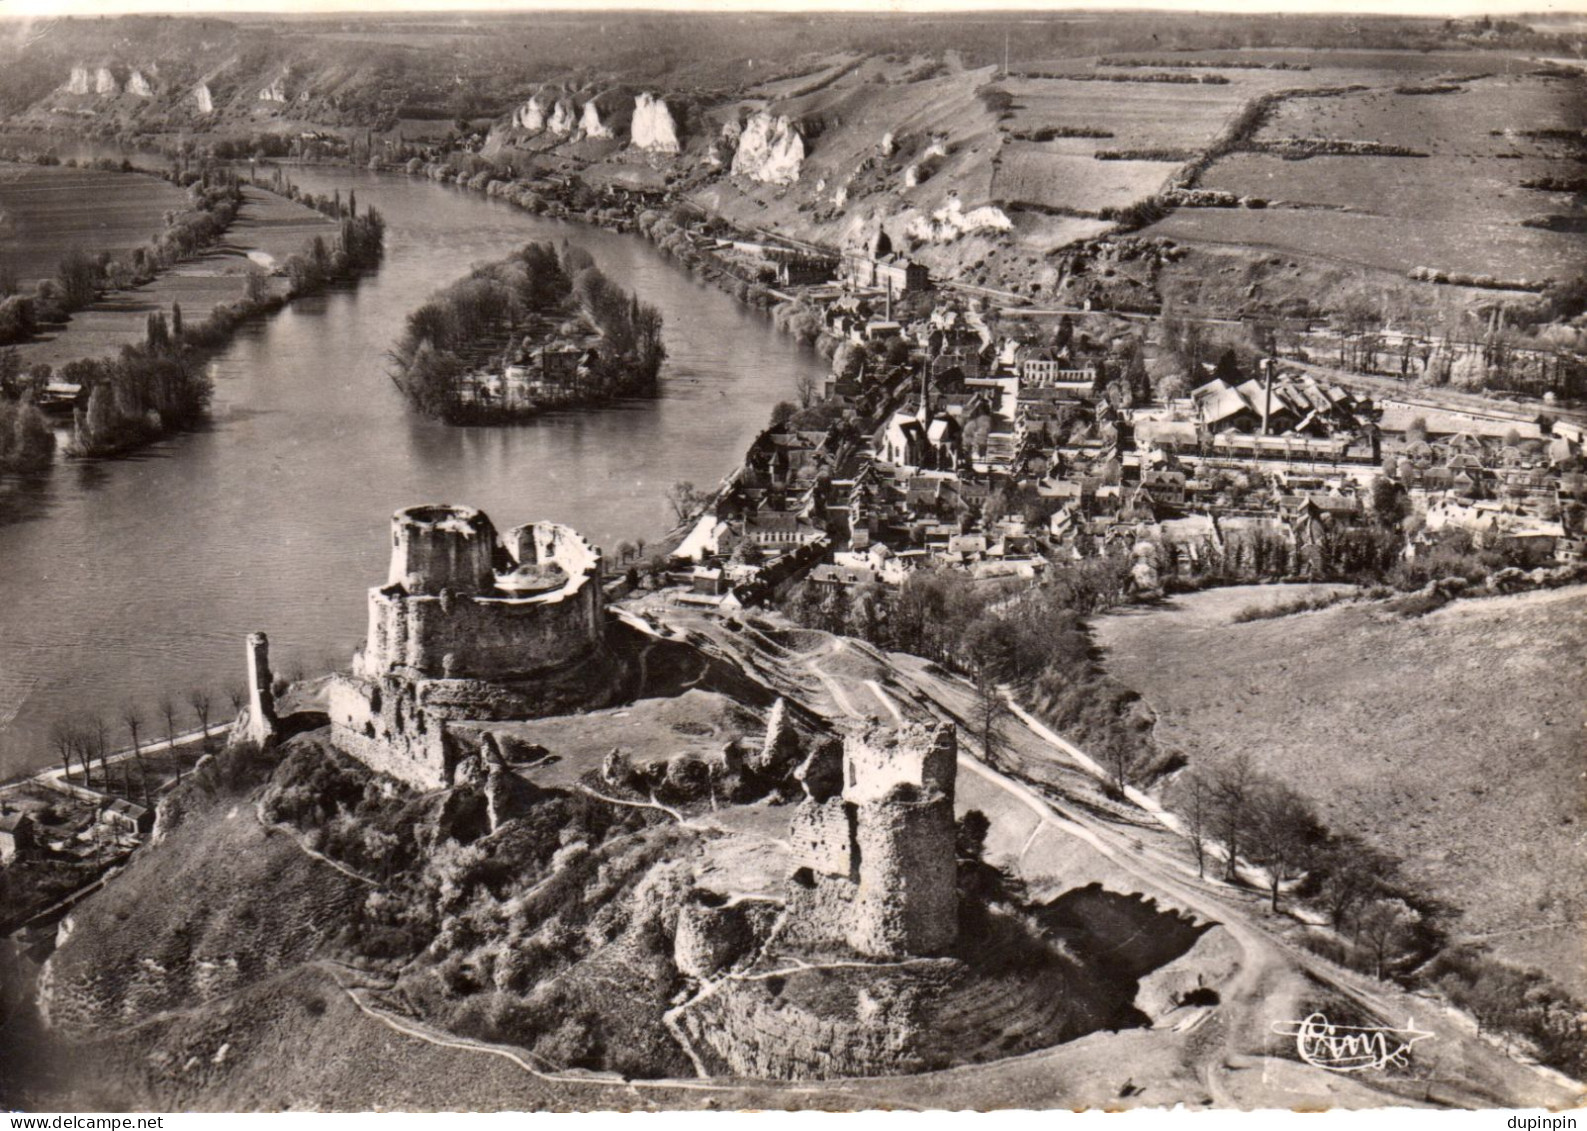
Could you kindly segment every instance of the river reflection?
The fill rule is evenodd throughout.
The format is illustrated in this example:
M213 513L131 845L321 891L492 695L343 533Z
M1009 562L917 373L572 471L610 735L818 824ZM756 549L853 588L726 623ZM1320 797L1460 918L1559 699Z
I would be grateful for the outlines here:
M387 520L400 505L449 501L480 506L503 527L542 518L573 524L601 545L662 534L669 524L664 492L678 478L712 484L733 467L776 400L790 399L800 374L824 370L821 357L774 330L766 319L672 267L641 239L538 218L480 194L414 179L342 169L303 169L291 175L316 194L351 187L389 219L388 255L380 270L354 287L304 302L246 328L211 364L217 392L209 429L160 443L135 459L98 464L62 463L45 480L5 482L1 504L14 513L0 535L0 776L47 764L50 723L95 711L115 720L123 703L138 703L148 717L158 696L206 686L215 694L240 675L243 633L266 629L282 668L345 659L364 628L364 589L384 578ZM390 380L388 355L407 313L437 287L531 239L568 239L586 246L606 273L664 311L668 352L660 397L503 428L452 429L410 414Z

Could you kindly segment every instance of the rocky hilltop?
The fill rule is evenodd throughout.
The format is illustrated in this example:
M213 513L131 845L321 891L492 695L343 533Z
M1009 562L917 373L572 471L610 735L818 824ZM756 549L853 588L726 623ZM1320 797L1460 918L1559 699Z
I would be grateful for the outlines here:
M1269 1022L1318 1010L1362 1024L1399 1024L1409 1011L1441 1041L1436 1086L1447 1103L1562 1104L1569 1095L1401 994L1274 944L1236 903L1223 903L1159 856L1173 843L1162 832L1089 814L983 764L954 714L965 693L950 680L773 618L649 612L607 605L598 551L565 527L535 522L500 532L480 511L432 504L394 515L390 570L370 592L371 634L330 689L304 686L278 704L263 636L248 639L249 701L227 747L161 801L153 843L63 922L38 986L43 1027L27 1047L56 1071L25 1080L34 1106L83 1106L134 1095L145 1108L565 1108L724 1105L738 1107L1205 1105L1375 1105L1431 1096L1436 1081L1419 1067L1356 1080L1300 1064Z

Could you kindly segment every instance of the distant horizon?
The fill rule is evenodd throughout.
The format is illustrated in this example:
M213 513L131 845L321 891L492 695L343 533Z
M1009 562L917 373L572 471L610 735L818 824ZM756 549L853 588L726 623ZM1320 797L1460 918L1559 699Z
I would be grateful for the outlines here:
M763 0L746 4L707 0L655 0L649 4L625 0L235 0L212 7L179 0L12 0L0 8L0 19L87 18L132 15L159 15L201 18L227 18L241 16L361 16L382 15L495 16L534 12L603 13L650 11L684 14L695 12L737 12L744 15L814 13L896 15L926 14L1001 15L1060 13L1206 13L1212 15L1245 15L1368 16L1426 18L1530 17L1544 19L1587 15L1587 0L1563 0L1540 4L1535 0L1403 0L1373 4L1353 0L1123 0L1107 5L1061 0L813 0Z

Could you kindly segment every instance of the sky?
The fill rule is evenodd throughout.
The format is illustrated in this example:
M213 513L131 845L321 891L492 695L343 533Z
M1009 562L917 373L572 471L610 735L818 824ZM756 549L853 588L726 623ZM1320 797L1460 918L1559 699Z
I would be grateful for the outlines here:
M1587 15L1587 0L1111 0L921 0L532 0L249 0L0 0L0 16L85 16L128 13L217 14L275 12L341 12L430 11L451 13L550 10L617 10L643 8L676 11L719 9L802 11L988 12L1013 10L1128 9L1192 11L1330 13L1374 12L1438 17L1481 14L1552 13Z

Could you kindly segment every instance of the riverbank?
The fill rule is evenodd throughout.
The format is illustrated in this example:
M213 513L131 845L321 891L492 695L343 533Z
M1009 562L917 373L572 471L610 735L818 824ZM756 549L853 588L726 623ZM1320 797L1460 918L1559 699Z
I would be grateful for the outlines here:
M54 346L63 355L79 354L56 370L48 362L36 361L28 368L28 385L35 390L46 389L73 408L73 434L66 451L75 458L120 456L177 432L190 431L206 416L213 386L202 365L206 357L227 343L242 323L279 309L293 299L319 293L335 283L352 280L378 263L384 251L384 221L373 208L357 216L355 203L343 209L340 199L295 203L251 184L237 193L243 203L255 205L258 237L228 250L238 261L209 256L209 268L184 276L198 279L210 297L223 296L197 324L184 324L179 301L172 299L169 316L150 294L133 303L100 300L105 321L98 344L102 352L116 347L116 356L79 356L85 340L72 336L70 324ZM184 277L175 272L152 284L152 296L173 293L172 279ZM290 253L287 241L312 232Z
M729 264L705 245L716 241L696 239L685 227L651 205L670 206L671 202L625 196L612 207L579 209L568 204L572 186L562 186L560 195L542 196L541 188L524 183L457 172L444 162L380 165L380 170L452 185L497 199L535 215L587 225L622 234L638 235L695 278L732 297L745 306L768 315L779 330L830 357L842 339L829 334L813 311L808 315L797 299L736 273Z
M360 212L371 203L389 222L381 270L246 323L204 361L215 395L206 423L121 461L65 461L44 476L0 480L0 559L7 563L9 598L0 615L0 775L49 762L51 726L81 716L84 704L152 703L174 689L221 686L240 670L234 642L251 630L268 628L283 671L345 655L366 627L367 608L355 580L382 574L369 549L381 545L393 508L432 495L464 500L495 513L571 524L599 545L661 538L673 521L664 494L679 479L713 484L741 463L745 448L765 426L768 407L826 375L822 359L721 293L681 272L643 239L538 218L494 200L417 179L336 168L292 170L302 190L320 197L356 189ZM664 313L668 353L658 394L591 409L550 412L514 428L451 428L412 412L391 383L389 354L406 318L438 285L531 240L583 245L604 273Z

